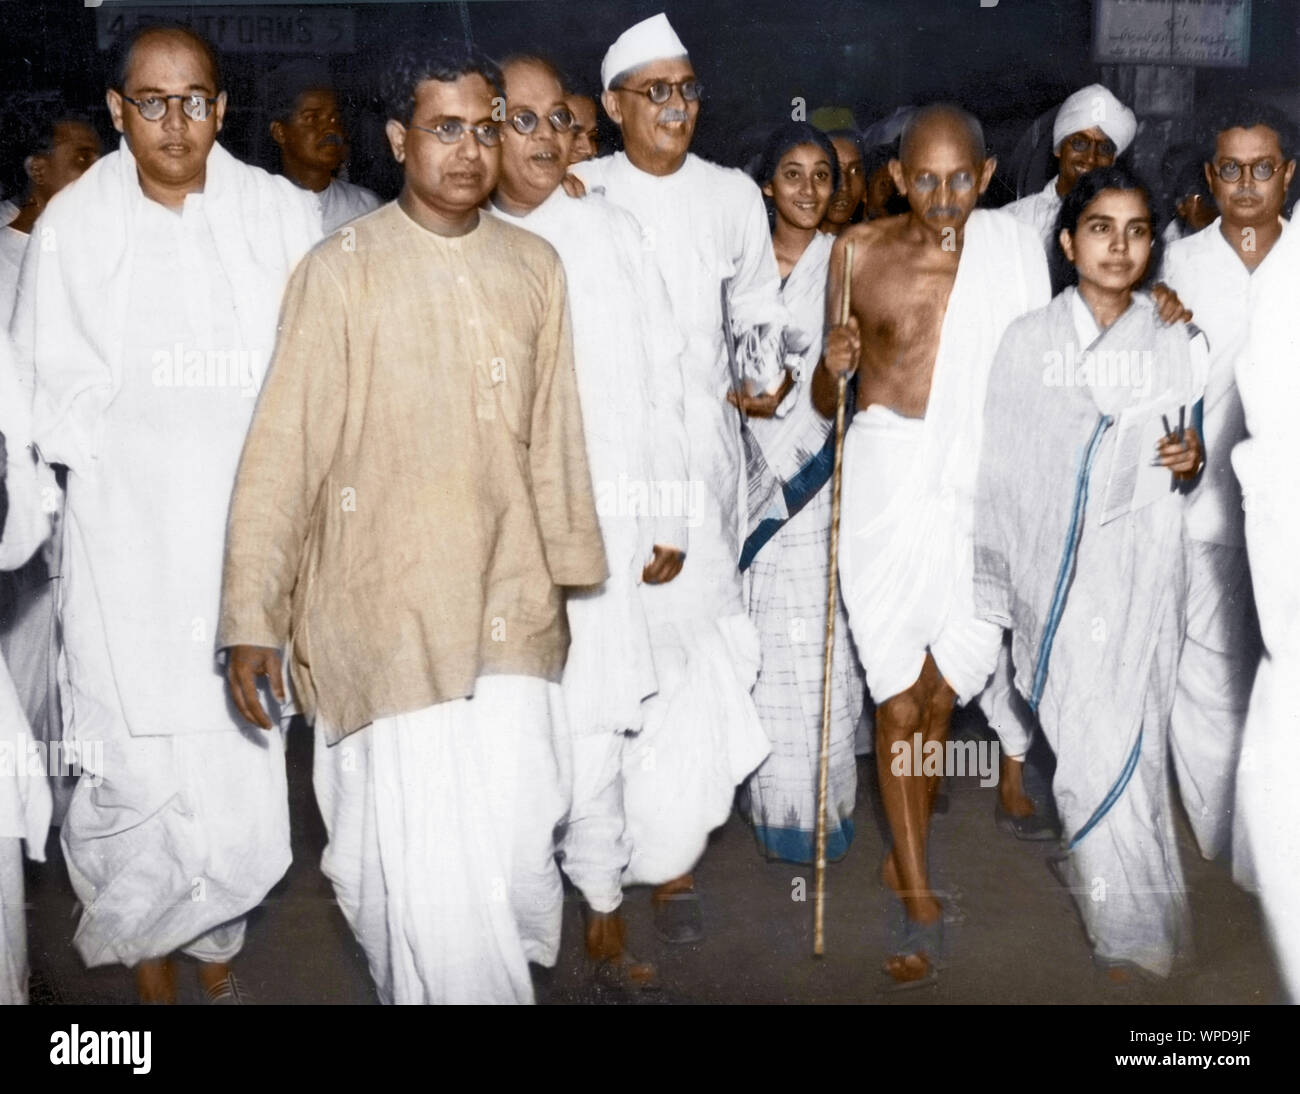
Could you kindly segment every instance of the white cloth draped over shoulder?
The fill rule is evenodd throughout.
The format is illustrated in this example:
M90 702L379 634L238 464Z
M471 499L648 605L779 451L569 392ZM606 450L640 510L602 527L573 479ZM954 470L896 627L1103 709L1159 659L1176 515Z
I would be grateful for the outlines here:
M1055 248L1054 233L1055 224L1062 204L1062 198L1057 191L1059 176L1053 176L1041 190L1002 207L1001 211L1011 216L1035 230L1042 242L1046 253L1050 255Z
M52 199L40 221L39 244L27 250L13 328L20 372L33 383L33 434L44 459L69 467L62 615L72 693L110 695L131 733L149 735L236 730L213 654L226 514L243 440L274 344L281 293L292 268L321 234L314 198L288 181L241 163L216 144L209 153L204 190L187 196L183 209L174 213L143 196L135 162L125 142ZM136 261L142 247L150 257L148 269ZM172 285L169 275L193 281Z
M752 695L773 751L747 782L748 812L760 849L767 857L807 863L814 860L819 748L823 695L823 641L829 560L831 485L824 480L808 500L758 551L750 566L749 609L761 639L761 669ZM785 416L748 421L769 466L784 482L823 450L832 423L811 404L811 378L821 353L828 268L834 237L815 234L785 281L781 294L793 321L810 342L794 372L795 384L781 406ZM846 852L853 833L852 815L856 802L855 728L862 710L864 686L842 602L837 604L832 669L832 720L828 782L827 856L835 860Z
M1169 399L1190 407L1203 395L1206 367L1202 338L1190 341L1186 327L1160 325L1151 298L1136 293L1128 310L1103 333L1074 289L1068 289L1046 307L1022 318L1008 330L989 378L976 510L975 599L981 616L1012 629L1016 687L1036 711L1058 761L1052 786L1070 853L1064 861L1087 930L1100 959L1133 963L1165 976L1188 936L1186 900L1176 844L1168 776L1168 731L1185 616L1183 496L1175 490L1103 524L1109 476L1122 429L1116 425L1121 413L1149 416ZM1050 359L1071 347L1147 361L1129 380L1099 364L1076 383L1049 380Z
M682 362L686 421L690 444L691 551L684 570L673 582L653 590L647 601L652 620L669 621L745 613L737 564L746 523L744 467L738 413L725 399L733 385L723 338L721 285L730 280L729 305L733 329L740 333L766 326L784 330L788 325L762 197L756 185L741 171L720 167L690 154L675 173L660 178L639 170L621 153L572 166L590 190L600 188L611 202L631 212L642 228L642 243L661 273L685 347ZM756 387L768 388L784 363L779 353L746 378Z
M870 691L880 703L908 688L918 677L928 648L961 702L966 703L983 688L995 664L999 634L975 615L972 602L972 537L975 484L984 425L982 410L989 371L1004 330L1018 316L1046 303L1051 295L1043 249L1025 226L1002 212L975 210L966 223L960 261L942 325L924 420L907 419L878 404L856 415L846 438L840 567L845 601Z
M19 387L7 337L0 331L0 433L4 437L7 459L3 472L9 507L0 532L0 570L14 570L26 563L49 533L49 518L43 508L31 442L28 401ZM42 862L51 812L51 795L44 776L27 773L27 750L33 739L24 711L5 663L0 658L0 839L20 838L26 841L27 856Z
M1179 786L1203 855L1213 857L1227 848L1233 825L1235 776L1249 698L1261 652L1246 549L1242 492L1231 464L1231 452L1246 436L1245 418L1236 382L1236 369L1248 350L1251 301L1258 286L1266 285L1276 267L1271 251L1252 273L1224 237L1222 220L1216 219L1211 225L1172 244L1166 252L1161 276L1192 312L1209 341L1210 365L1204 405L1202 433L1207 463L1184 511L1189 545L1187 631L1179 671L1172 739ZM1244 856L1233 864L1239 883L1248 880L1249 864Z
M691 545L682 571L672 582L642 590L660 690L647 700L642 731L626 748L623 761L625 811L633 852L624 883L660 884L690 871L706 846L709 831L726 821L737 784L761 763L771 750L750 695L759 667L758 637L746 611L738 563L747 520L747 493L739 414L725 399L735 386L724 340L722 292L726 284L732 331L758 352L746 356L750 387L770 390L783 365L784 339L789 326L761 193L748 176L689 155L678 170L665 178L647 174L620 153L573 166L586 184L632 214L640 225L643 247L661 273L681 340L684 416L689 441L687 511Z
M769 467L780 480L786 481L820 450L830 431L832 422L817 412L811 401L811 378L821 356L825 318L825 300L830 254L836 237L817 232L787 277L781 291L782 300L805 345L791 360L795 383L772 418L749 418L749 427L761 446Z
M28 858L44 862L46 840L52 812L51 792L41 764L29 769L33 738L21 701L4 660L0 656L0 1006L27 1002L26 902L24 896L21 844L25 842ZM7 500L6 514L0 517L0 570L16 570L30 558L49 533L49 520L43 508L31 440L28 401L18 384L7 335L0 331L0 430L7 454L0 475Z
M596 193L575 200L559 189L523 218L509 215L494 205L491 210L505 220L546 239L561 256L568 288L576 372L596 507L610 575L600 587L569 589L566 602L571 638L562 684L567 717L557 731L572 735L573 771L572 803L562 845L564 870L594 910L610 913L621 904L623 877L632 850L625 836L622 784L623 734L642 731L646 699L660 689L641 575L657 544L690 552L687 503L690 495L681 367L682 342L662 280L634 217Z
M1290 452L1296 406L1300 404L1300 329L1294 307L1300 296L1300 233L1286 231L1254 276L1268 268L1269 277L1254 288L1249 317L1249 347L1237 365L1237 384L1244 410L1248 437L1233 451L1232 462L1244 494L1246 542L1265 652L1252 691L1237 779L1237 846L1249 852L1275 949L1292 1002L1300 1002L1300 871L1300 629L1300 576L1295 565L1300 553L1300 509L1296 504Z
M490 210L503 220L541 236L555 248L563 263L569 294L576 371L594 496L611 577L597 589L571 589L566 603L572 637L563 682L570 724L576 734L637 730L642 724L641 701L658 689L640 576L657 543L690 553L688 447L684 416L680 353L682 345L659 271L644 248L639 225L631 215L595 193L575 200L559 189L525 217L512 216L493 205Z
M14 325L19 364L33 384L33 434L44 459L68 465L60 608L64 645L60 671L65 740L77 745L85 771L74 792L62 830L63 857L84 910L73 942L88 965L127 964L182 949L203 961L228 960L243 945L244 918L283 874L290 860L282 737L238 725L214 653L226 518L240 454L275 336L281 294L295 264L321 233L313 196L213 146L203 186L174 211L142 194L136 164L125 143L53 198L37 225L39 244L26 252Z

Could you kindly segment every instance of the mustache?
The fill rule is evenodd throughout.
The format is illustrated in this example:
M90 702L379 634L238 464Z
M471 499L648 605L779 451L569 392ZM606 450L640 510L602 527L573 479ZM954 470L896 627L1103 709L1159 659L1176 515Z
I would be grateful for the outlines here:
M331 133L326 135L318 142L318 146L324 146L328 145L341 146L344 144L343 138L337 133Z
M962 211L959 207L953 206L936 206L926 211L925 216L930 219L958 219L961 215Z
M665 107L659 114L657 120L658 124L665 124L679 122L686 122L690 119L687 111L671 107Z

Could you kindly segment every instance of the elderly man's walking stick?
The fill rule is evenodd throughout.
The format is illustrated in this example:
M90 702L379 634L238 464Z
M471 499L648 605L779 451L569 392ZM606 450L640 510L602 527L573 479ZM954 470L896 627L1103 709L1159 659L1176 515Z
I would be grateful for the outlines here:
M833 464L828 586L824 655L823 702L818 779L816 836L814 956L824 954L824 920L830 729L832 702L832 667L837 596L837 570L847 375L837 377L834 460ZM847 325L850 318L854 243L846 242L840 301L839 325Z

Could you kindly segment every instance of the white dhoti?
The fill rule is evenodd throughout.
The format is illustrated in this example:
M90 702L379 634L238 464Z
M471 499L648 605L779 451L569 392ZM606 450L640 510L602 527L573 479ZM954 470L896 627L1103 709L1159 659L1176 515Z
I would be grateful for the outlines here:
M1031 745L1037 721L1023 698L1015 689L1010 637L1009 632L1004 638L998 653L996 665L988 685L979 697L979 705L991 728L998 736L1003 754L1010 759L1023 761Z
M488 676L478 679L474 696L375 721L329 748L318 724L313 781L329 838L321 867L334 886L341 909L366 953L379 995L384 1003L529 1003L534 1000L528 962L552 966L558 953L563 893L555 860L555 828L565 818L568 759L558 719L563 717L558 687L533 677Z
M661 885L690 872L703 854L710 832L724 823L730 814L736 787L766 758L770 748L750 695L759 666L758 636L746 615L660 623L651 630L659 692L646 701L642 732L627 742L623 759L624 801L628 837L634 847L625 883Z
M839 557L845 603L870 694L878 705L906 690L918 679L927 650L962 704L982 691L996 662L1002 629L975 615L973 597L973 547L970 518L953 493L926 491L919 467L926 444L926 420L906 418L879 404L857 413L846 436L843 471L843 526Z
M597 913L611 913L621 906L623 879L631 854L631 847L627 838L623 799L623 759L629 736L621 732L606 731L594 734L575 734L572 740L572 801L562 841L562 864L564 872L581 892L588 905Z
M1300 680L1291 669L1300 659L1293 655L1284 659L1266 655L1259 665L1250 702L1236 782L1237 822L1234 843L1234 865L1240 857L1248 858L1290 1002L1300 1002L1300 926L1296 917L1300 904L1300 827L1296 822L1295 772L1300 771Z
M22 841L17 837L2 837L0 841L0 1005L26 1004L28 976Z
M116 962L130 966L180 950L204 962L228 962L243 946L244 918L284 875L291 861L283 737L279 730L224 731L168 737L132 737L124 731L101 742L77 741L82 772L60 835L71 881L84 909L73 943L89 967Z
M1245 547L1188 540L1187 634L1182 649L1171 727L1171 751L1183 803L1203 857L1213 859L1228 849L1232 830L1236 771L1250 695L1261 650Z

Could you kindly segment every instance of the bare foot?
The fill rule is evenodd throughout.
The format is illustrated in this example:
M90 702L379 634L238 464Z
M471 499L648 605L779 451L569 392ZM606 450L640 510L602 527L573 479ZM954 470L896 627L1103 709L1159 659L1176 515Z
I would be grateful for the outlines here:
M224 962L206 962L200 961L198 965L198 978L201 987L206 994L219 987L229 978L231 971L231 964Z
M137 994L139 1002L143 1004L164 1004L171 1005L176 1003L176 978L175 965L169 956L141 961L134 969Z
M652 899L661 899L674 894L692 891L694 888L693 875L688 873L655 888L652 894Z
M1001 806L1005 812L1014 817L1028 817L1035 813L1034 803L1026 794L1023 787L1023 761L1010 758L1003 754L1000 761L999 792Z
M587 956L600 965L604 965L635 987L643 988L655 986L657 982L657 969L652 963L639 961L626 950L626 921L618 910L611 913L601 913L589 910L585 936Z
M904 983L924 979L929 973L930 967L930 961L924 953L918 954L896 955L888 958L884 965L885 972L899 983Z

